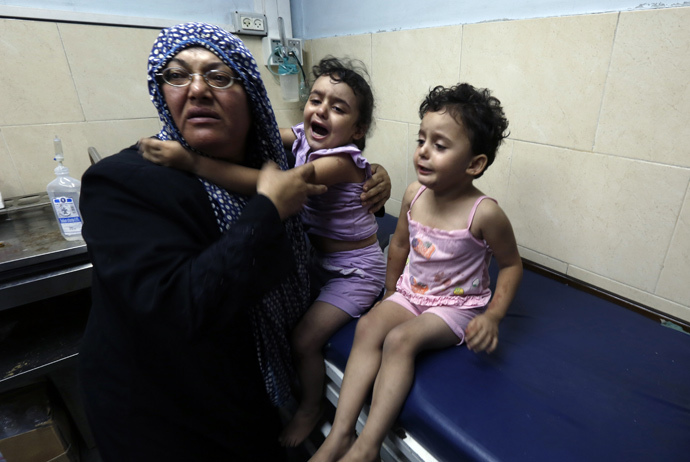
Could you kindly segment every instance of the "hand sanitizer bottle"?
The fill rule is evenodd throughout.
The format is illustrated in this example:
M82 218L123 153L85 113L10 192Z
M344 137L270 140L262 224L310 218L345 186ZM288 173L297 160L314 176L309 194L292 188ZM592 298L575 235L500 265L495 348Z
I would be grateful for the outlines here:
M64 157L60 139L56 136L54 140L55 154L54 160L58 161L58 166L53 170L58 177L48 184L47 191L51 204L59 225L60 231L64 238L68 240L78 240L82 239L81 235L82 221L81 215L79 209L79 199L81 182L69 176L69 169L62 164Z

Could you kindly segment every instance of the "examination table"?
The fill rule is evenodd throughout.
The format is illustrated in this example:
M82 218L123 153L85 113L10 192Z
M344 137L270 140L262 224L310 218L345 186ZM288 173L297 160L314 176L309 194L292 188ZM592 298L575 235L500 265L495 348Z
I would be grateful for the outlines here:
M526 265L520 289L500 327L499 348L492 354L475 354L463 346L425 354L418 359L415 381L394 430L387 441L383 459L458 461L465 460L501 461L690 461L690 336L682 322L656 319L654 312L642 313L625 307L613 297L604 297L535 265ZM329 380L327 396L335 404L357 321L352 321L332 337L325 351ZM388 216L382 220L380 238L394 229L395 218ZM491 267L492 283L496 279L497 269L495 263Z

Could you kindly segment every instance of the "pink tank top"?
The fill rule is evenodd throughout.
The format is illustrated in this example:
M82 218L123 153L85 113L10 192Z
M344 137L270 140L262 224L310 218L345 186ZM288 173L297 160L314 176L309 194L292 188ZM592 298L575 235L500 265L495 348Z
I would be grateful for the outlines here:
M473 308L486 306L491 298L490 281L488 269L492 251L485 241L477 239L471 234L470 229L477 208L480 202L485 199L495 200L485 196L480 196L470 212L467 229L447 231L426 226L411 219L409 209L407 213L409 228L410 250L404 271L397 282L396 289L412 303L424 306L456 306L464 308ZM422 186L410 205L410 210L426 187Z

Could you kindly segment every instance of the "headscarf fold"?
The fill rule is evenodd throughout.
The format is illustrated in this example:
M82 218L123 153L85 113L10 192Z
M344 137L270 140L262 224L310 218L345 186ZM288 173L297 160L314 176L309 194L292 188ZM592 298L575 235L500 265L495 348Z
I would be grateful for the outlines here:
M188 149L194 150L186 142L173 120L156 76L177 53L189 47L203 47L215 54L224 63L236 72L247 95L252 115L252 126L247 136L245 158L247 166L258 168L268 160L274 161L283 170L287 170L287 161L273 111L254 58L239 38L216 26L203 23L185 23L162 30L153 46L148 63L148 86L153 104L157 108L162 125L158 138L165 140L176 140ZM285 226L292 243L294 257L297 263L297 271L289 275L286 281L266 295L250 312L257 353L267 392L273 404L277 406L282 405L290 395L290 386L293 374L290 354L289 333L306 309L309 301L309 281L306 268L306 244L301 225L296 217L285 221ZM225 231L237 220L248 200L246 196L230 192L200 177L207 192L221 232Z

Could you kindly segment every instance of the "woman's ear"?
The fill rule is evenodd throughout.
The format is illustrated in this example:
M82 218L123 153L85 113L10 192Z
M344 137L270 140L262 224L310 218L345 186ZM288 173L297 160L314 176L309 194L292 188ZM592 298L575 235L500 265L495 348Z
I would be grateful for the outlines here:
M466 170L467 173L472 176L476 176L482 173L487 166L488 162L488 157L484 154L474 156L471 160Z

